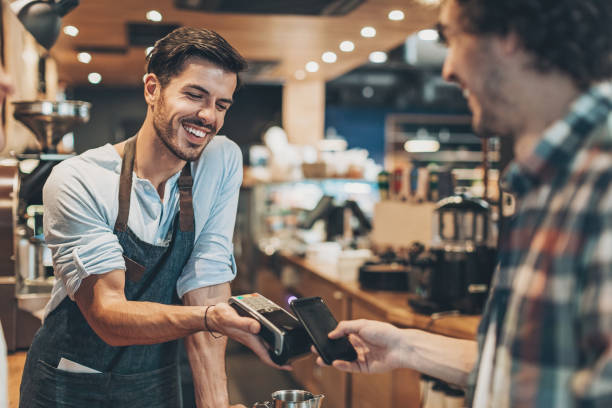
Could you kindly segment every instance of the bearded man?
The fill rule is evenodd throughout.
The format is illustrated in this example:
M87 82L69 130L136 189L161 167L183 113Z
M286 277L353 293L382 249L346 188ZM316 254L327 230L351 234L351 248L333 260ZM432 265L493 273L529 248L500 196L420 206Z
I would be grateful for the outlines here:
M222 126L238 84L238 73L246 69L246 61L218 33L203 29L179 28L157 42L149 56L143 92L148 107L145 120L135 137L116 145L108 144L57 164L43 189L45 239L52 251L56 283L45 311L45 320L29 351L22 382L20 407L181 407L181 397L177 359L177 339L185 338L198 407L229 407L224 360L226 335L248 346L266 363L276 367L256 335L260 327L254 319L241 317L225 303L230 294L229 283L236 273L231 245L242 173L241 152L235 143L224 137L214 137Z

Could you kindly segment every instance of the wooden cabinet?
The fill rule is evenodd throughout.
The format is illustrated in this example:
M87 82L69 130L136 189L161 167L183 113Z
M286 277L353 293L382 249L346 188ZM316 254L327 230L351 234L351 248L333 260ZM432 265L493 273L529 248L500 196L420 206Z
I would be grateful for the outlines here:
M351 374L351 399L352 403L351 408L397 408L418 407L420 398L419 391L419 382L420 374L412 370L403 369L381 374ZM387 320L382 312L355 297L352 301L352 308L351 319Z

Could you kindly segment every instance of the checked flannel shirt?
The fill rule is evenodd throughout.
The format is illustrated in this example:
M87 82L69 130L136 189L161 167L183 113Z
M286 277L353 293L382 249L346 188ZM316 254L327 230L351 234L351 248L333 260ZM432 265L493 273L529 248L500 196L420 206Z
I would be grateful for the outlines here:
M567 116L549 127L529 158L512 164L505 173L503 187L517 198L518 207L500 244L499 267L495 275L490 296L478 331L479 359L470 377L467 403L472 404L475 392L487 396L474 401L474 408L538 407L547 408L582 407L612 407L612 83L602 83L585 92L573 103ZM490 342L489 355L484 350Z

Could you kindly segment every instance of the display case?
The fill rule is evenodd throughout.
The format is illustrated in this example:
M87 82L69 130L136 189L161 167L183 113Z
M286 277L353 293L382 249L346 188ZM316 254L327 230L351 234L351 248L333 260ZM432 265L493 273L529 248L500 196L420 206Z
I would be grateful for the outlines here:
M239 274L234 284L234 291L248 291L254 287L258 250L270 255L279 250L286 249L292 252L299 252L305 250L300 246L305 242L325 241L325 237L318 224L308 229L300 228L300 223L307 214L314 209L324 196L330 197L335 205L342 205L348 201L355 202L366 218L371 221L375 203L380 201L377 182L359 179L329 179L308 179L290 182L260 183L241 187L234 237L234 250ZM358 223L358 219L352 219L351 223ZM368 239L365 237L355 237L361 239Z

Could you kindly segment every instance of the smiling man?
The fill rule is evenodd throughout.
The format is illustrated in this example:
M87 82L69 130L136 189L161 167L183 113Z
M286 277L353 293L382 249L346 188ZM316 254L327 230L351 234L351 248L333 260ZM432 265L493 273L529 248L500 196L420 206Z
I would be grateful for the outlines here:
M333 366L347 371L378 372L405 366L467 388L468 406L479 408L536 407L612 407L612 1L603 0L445 0L440 11L439 32L449 49L442 72L445 79L460 85L468 102L475 132L484 137L495 135L513 139L515 160L505 172L502 186L517 197L517 212L500 238L499 264L478 332L478 341L459 340L411 329L401 330L389 324L364 320L341 322L329 337L349 335L359 354L357 362L335 361Z
M145 121L135 137L114 146L108 144L56 165L44 188L45 238L52 251L56 281L42 327L36 335L28 355L21 387L21 407L181 407L181 400L177 362L177 339L184 338L193 375L198 407L228 407L224 359L226 335L250 347L265 362L275 367L256 335L260 325L254 320L238 316L225 302L230 294L229 283L236 273L231 244L242 172L240 148L226 137L217 137L238 85L238 73L246 68L245 60L217 33L203 29L179 28L157 42L148 59L148 67L144 82L144 96L148 106Z

